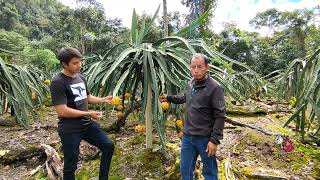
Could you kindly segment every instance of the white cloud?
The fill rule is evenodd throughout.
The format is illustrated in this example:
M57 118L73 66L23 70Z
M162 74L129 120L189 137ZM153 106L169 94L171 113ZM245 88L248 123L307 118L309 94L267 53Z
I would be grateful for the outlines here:
M131 19L133 11L134 7L136 11L139 14L145 13L149 15L153 15L157 9L160 3L160 8L159 15L161 15L163 11L162 8L162 0L98 0L98 2L102 3L105 9L105 12L107 17L118 18L122 19L123 24L127 27L131 27ZM178 11L182 14L183 13L187 13L188 9L184 6L181 4L181 0L167 0L167 4L168 12L177 11ZM75 7L76 1L77 0L59 0L68 6Z
M269 0L226 0L222 1L218 1L218 5L215 12L215 16L213 20L213 28L216 32L220 32L223 28L223 22L235 22L240 29L252 31L255 29L249 25L249 21L259 12L262 12L268 9L272 8L276 8L282 11L288 11L301 8L310 8L320 4L320 0L302 0L299 2L291 2L288 0L275 0L277 1ZM268 33L265 28L259 32L264 34Z
M244 30L253 31L253 27L250 27L249 22L256 14L256 13L264 11L270 8L276 8L282 11L287 9L288 11L300 8L308 8L313 7L320 4L320 0L300 0L300 2L291 2L294 0L218 0L218 5L215 12L215 16L212 22L212 27L215 32L220 32L223 28L223 22L232 22L236 23L238 27ZM162 3L162 0L97 0L104 5L106 16L115 18L116 17L122 19L124 26L130 27L133 8L135 8L137 13L141 15L144 12L152 16L156 10L158 5ZM184 13L188 13L188 9L181 4L181 0L167 0L168 8L168 12L178 11L182 14ZM68 6L74 7L76 0L59 0ZM266 29L262 29L259 33L267 34ZM162 13L162 4L159 14L160 16Z

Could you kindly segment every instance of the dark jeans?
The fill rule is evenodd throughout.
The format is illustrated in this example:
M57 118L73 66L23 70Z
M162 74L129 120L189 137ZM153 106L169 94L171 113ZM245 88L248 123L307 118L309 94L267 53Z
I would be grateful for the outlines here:
M218 172L216 158L217 157L213 156L208 157L208 153L206 151L207 145L209 141L209 138L205 136L196 136L183 134L182 140L181 155L180 169L182 178L184 180L193 180L194 178L194 174L195 164L199 154L203 163L203 168L202 173L205 179L206 180L218 180Z
M89 127L84 130L80 132L72 133L68 133L58 132L61 139L64 156L64 180L75 180L75 171L77 167L79 152L79 146L82 139L93 145L99 148L102 153L100 164L100 168L99 179L102 180L108 180L108 174L111 161L114 149L114 145L110 139L107 136L101 129L97 123L93 122Z

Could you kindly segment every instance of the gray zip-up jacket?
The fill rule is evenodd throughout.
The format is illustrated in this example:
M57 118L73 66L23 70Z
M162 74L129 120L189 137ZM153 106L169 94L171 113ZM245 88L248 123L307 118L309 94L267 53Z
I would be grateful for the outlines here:
M212 78L207 76L205 80L200 81L192 80L188 83L185 94L181 96L177 95L168 95L167 98L168 101L175 104L181 104L186 103L186 108L184 124L183 128L183 132L188 135L195 135L208 136L209 140L215 144L220 144L220 141L223 137L224 122L226 118L226 112L224 95L222 86Z

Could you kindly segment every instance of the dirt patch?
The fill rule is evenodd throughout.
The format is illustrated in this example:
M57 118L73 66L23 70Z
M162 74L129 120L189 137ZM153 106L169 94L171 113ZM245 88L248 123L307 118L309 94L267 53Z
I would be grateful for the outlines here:
M314 146L308 145L304 145L294 139L295 150L290 153L286 153L273 142L275 137L264 135L249 128L237 127L227 124L224 133L224 138L218 147L219 179L225 179L224 165L228 159L232 165L232 171L238 179L259 179L256 175L267 175L275 177L293 177L297 179L305 179L309 177L320 177L320 149ZM145 133L136 133L134 129L136 125L143 124L141 116L137 114L131 114L128 118L125 126L121 128L120 132L115 134L109 134L109 136L114 142L116 146L110 171L110 179L117 180L122 180L126 178L137 179L180 179L179 168L179 160L181 143L173 119L166 121L167 144L166 152L160 151L159 144L159 138L154 130L154 146L153 150L145 150ZM18 126L0 126L0 150L8 150L25 149L31 146L37 146L43 143L50 144L50 142L58 141L58 145L55 147L61 157L63 157L60 146L59 139L57 132L57 124L58 120L53 108L45 108L41 112L40 120L36 123L32 123L30 129L24 129ZM266 115L258 116L238 116L234 115L230 117L234 120L262 128L268 131L288 135L293 135L291 129L281 127L289 115L285 113ZM77 175L77 179L94 179L98 177L100 160L99 152L97 148L82 141L80 148L80 154ZM43 163L45 159L32 158L25 161L9 165L0 165L0 179L25 179L32 170ZM99 122L104 129L116 121L115 112L108 111L107 116ZM201 175L201 164L197 165L196 173L200 180L204 178ZM46 176L40 173L30 179L40 179Z

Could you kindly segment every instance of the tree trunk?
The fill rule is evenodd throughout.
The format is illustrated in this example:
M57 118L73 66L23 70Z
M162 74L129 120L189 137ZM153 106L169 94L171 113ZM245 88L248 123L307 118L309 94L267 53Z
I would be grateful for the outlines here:
M130 113L131 113L136 109L140 107L138 106L142 104L138 104L134 106L125 111L125 112L124 116L119 119L114 123L108 127L104 129L106 132L111 133L118 133L120 131L121 127L123 127L125 125L127 117L128 117Z
M0 100L1 98L2 108L1 106L2 110L1 108L1 114L4 114L6 111L7 104L6 99L7 99L5 95L4 97L4 95L1 91Z
M11 106L10 109L11 107L10 114L12 116L16 115L15 114L15 110L12 104Z
M83 29L82 25L81 27L80 25L80 36L81 50L81 54L84 55L85 53L85 47L83 35L84 34Z
M168 21L167 6L167 1L165 0L163 0L163 15L164 29L164 37L168 37L169 34L168 29Z
M146 148L152 148L152 101L152 96L151 83L152 82L148 81L148 85L147 86L148 90L147 97L147 101L145 113L146 133Z
M299 55L301 59L302 57L302 59L306 57L307 53L305 44L306 34L303 29L302 27L303 27L302 23L297 23L299 24L295 27L295 31L297 36L297 43L299 47L300 54Z

